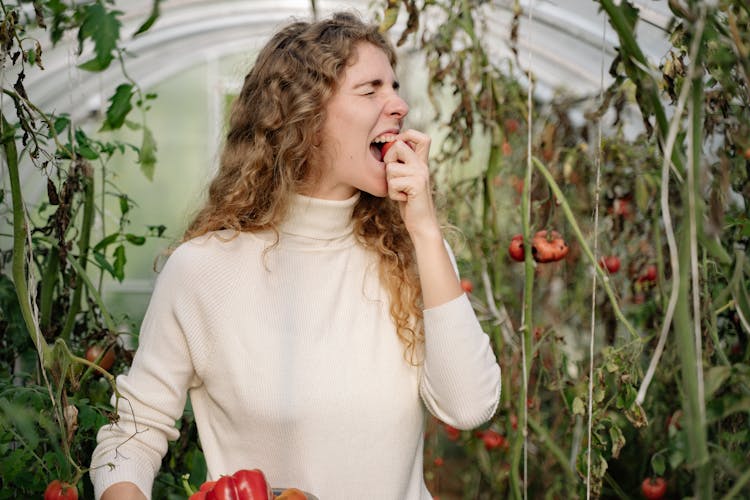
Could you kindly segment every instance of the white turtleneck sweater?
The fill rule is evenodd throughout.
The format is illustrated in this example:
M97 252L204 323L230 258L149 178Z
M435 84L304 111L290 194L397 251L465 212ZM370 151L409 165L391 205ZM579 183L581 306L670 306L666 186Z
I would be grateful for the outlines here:
M178 246L160 273L140 333L140 344L129 372L117 378L117 388L127 400L119 400L119 423L105 425L99 432L91 473L97 499L108 486L121 481L132 481L150 498L153 481L167 448L167 441L179 437L174 423L181 417L189 393L210 480L246 468L262 468L273 487L297 487L325 500L431 500L423 479L423 437L425 409L447 424L466 430L490 420L500 399L500 371L486 334L482 331L466 295L424 311L425 341L423 366L409 365L390 316L388 295L379 282L375 257L358 244L352 232L352 210L359 196L339 202L298 196L287 220L282 224L279 244L263 254L275 237L269 233L242 233L232 239L229 232L200 237Z

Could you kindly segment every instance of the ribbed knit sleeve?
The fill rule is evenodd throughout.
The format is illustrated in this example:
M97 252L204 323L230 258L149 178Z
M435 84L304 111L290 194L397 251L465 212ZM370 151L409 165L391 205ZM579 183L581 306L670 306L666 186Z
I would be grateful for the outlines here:
M190 308L185 302L185 282L188 278L184 256L175 253L169 259L159 276L141 327L138 349L128 374L117 376L117 388L121 396L113 395L111 404L117 407L119 421L101 427L97 436L98 444L93 454L90 474L97 500L111 484L124 481L135 483L147 498L151 497L152 485L167 449L167 441L176 439L179 434L174 423L180 419L184 409L188 387L195 382L194 368L178 314L179 309Z
M462 294L456 299L424 311L425 345L424 365L420 382L420 394L428 410L441 421L460 429L473 429L489 420L495 413L499 402L501 387L501 371L491 346L489 337L482 329L466 294ZM449 255L455 266L455 260L452 252L448 246Z
M501 383L501 371L491 347L488 335L483 332L476 318L472 307L466 295L461 296L445 304L424 311L425 337L425 359L419 391L428 410L441 421L460 429L472 429L492 418L499 402Z

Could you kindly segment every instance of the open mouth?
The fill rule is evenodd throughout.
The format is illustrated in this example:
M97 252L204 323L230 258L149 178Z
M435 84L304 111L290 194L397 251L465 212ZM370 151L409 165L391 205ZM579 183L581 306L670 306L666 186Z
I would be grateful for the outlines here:
M393 134L385 134L375 138L370 144L370 151L373 156L377 161L382 162L384 154L383 149L386 143L392 142L396 140L397 136Z

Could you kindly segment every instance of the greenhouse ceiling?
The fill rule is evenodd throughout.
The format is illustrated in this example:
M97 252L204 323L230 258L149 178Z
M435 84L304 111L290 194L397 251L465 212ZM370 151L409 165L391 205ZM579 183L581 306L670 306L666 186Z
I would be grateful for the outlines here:
M371 19L382 15L384 2L365 0L344 1L304 0L168 0L161 3L159 18L149 31L133 39L129 37L148 17L153 5L150 0L128 0L117 7L124 11L122 32L127 43L129 75L143 87L147 88L188 67L236 53L251 53L258 48L275 28L293 18L308 18L313 15L313 4L319 18L337 9L356 10ZM576 94L595 94L608 80L606 69L615 55L616 37L604 22L597 2L590 0L520 0L524 12L519 32L519 57L521 64L532 71L538 79L537 92L542 98L561 88ZM77 40L68 39L54 47L45 47L45 70L27 75L26 88L36 103L44 108L67 112L75 119L101 109L111 90L123 78L119 68L113 67L102 73L90 73L76 69L75 65L86 60L87 54L76 54ZM649 59L657 66L667 49L663 28L669 23L671 16L666 0L634 1L640 10L641 21L637 26L637 36ZM493 56L499 58L511 57L508 44L514 0L498 0L482 6ZM403 11L393 29L394 39L403 31L405 15ZM409 41L401 48L409 50Z

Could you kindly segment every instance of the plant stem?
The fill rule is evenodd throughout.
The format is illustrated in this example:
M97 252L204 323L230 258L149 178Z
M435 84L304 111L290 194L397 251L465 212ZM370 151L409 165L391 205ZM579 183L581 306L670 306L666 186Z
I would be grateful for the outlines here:
M42 277L40 299L40 327L42 331L47 331L51 323L53 299L54 290L58 282L59 260L59 252L57 246L53 246L48 254L46 266Z
M747 483L750 482L750 469L748 469L735 483L729 491L723 496L721 500L730 500L736 497Z
M88 259L88 253L90 241L91 229L93 223L95 207L94 200L94 177L89 165L84 163L81 168L84 186L84 205L83 216L81 224L81 233L78 242L79 253L78 260L83 273L79 272L79 278L76 282L76 286L71 300L65 324L61 333L60 337L65 340L69 340L72 331L75 325L76 317L80 311L84 283L80 276L85 273L86 264ZM91 282L86 282L90 290L92 287Z
M14 286L24 322L39 355L42 366L49 357L50 347L44 339L33 311L28 286L26 271L26 252L27 224L18 168L18 157L13 129L1 111L0 114L0 135L2 139L11 188L13 223L13 244L12 273Z

